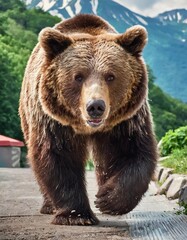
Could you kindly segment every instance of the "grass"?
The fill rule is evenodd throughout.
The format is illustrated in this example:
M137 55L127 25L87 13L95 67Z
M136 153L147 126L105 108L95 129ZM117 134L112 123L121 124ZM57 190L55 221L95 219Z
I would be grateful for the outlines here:
M166 159L162 161L162 165L165 167L174 169L174 173L183 174L187 174L187 146L183 147L185 148L179 150L179 149L174 150L172 154Z

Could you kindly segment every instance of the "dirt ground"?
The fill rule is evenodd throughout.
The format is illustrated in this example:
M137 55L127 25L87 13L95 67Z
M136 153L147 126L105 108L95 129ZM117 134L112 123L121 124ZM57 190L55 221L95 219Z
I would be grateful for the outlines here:
M175 213L178 206L175 202L168 201L164 196L155 195L156 191L154 183L151 184L148 192L139 205L129 214L115 217L101 214L94 206L95 195L97 191L97 187L94 172L87 172L88 192L91 205L93 210L96 214L100 221L100 224L96 226L59 226L50 224L52 216L48 215L43 215L38 212L42 202L42 199L32 173L30 169L0 169L0 240L28 240L35 240L40 239L45 240L49 239L56 240L64 239L69 240L86 239L90 240L94 239L101 240L107 239L116 240L122 239L124 240L135 239L170 240L183 240L187 239L187 216L177 215Z

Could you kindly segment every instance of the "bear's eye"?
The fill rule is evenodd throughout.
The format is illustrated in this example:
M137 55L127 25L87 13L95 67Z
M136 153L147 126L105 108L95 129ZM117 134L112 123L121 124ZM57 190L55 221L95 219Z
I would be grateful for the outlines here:
M74 78L76 80L74 81L81 82L84 80L84 76L81 74L77 74L77 76L76 74Z
M108 82L112 82L111 81L115 80L115 78L114 74L108 74L105 76L105 80Z

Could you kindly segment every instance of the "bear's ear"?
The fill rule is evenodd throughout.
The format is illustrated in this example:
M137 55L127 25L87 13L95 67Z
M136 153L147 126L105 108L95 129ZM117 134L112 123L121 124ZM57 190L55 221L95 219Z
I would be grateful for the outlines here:
M41 45L41 47L45 50L46 54L47 57L52 58L53 58L58 54L64 51L73 41L69 36L63 34L57 30L47 27L42 30L39 35L39 41Z
M135 55L139 55L142 51L147 41L147 32L145 28L139 25L136 25L128 29L127 30L127 31L119 36L117 40L118 44L122 45L121 46L132 54Z

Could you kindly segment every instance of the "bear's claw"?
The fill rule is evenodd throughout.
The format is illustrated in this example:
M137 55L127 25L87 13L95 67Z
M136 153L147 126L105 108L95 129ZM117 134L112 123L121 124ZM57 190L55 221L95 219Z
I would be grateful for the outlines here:
M119 207L117 201L113 201L115 200L113 199L110 200L110 197L106 196L106 197L101 198L95 201L95 205L102 213L107 214L114 215L118 215L121 213L118 211Z
M85 214L85 212L82 216L82 214L72 214L70 213L68 217L67 214L63 214L63 213L61 210L60 212L56 214L52 222L52 224L59 225L80 225L84 226L89 225L96 225L100 222L99 221L93 213L89 213Z

